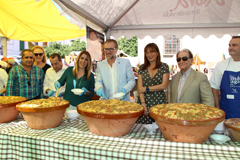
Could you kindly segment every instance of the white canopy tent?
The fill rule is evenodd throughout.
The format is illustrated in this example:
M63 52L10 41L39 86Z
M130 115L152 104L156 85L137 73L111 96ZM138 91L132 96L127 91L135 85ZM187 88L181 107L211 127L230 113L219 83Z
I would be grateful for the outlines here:
M62 9L62 14L67 14L74 19L73 23L78 24L81 28L87 25L101 32L105 32L108 37L112 36L117 39L121 36L129 38L133 36L138 36L139 38L143 38L148 35L154 38L160 35L167 37L174 35L181 38L185 35L188 35L193 38L198 35L202 35L204 37L208 37L211 35L216 35L217 37L221 37L226 34L237 35L240 33L240 0L150 0L105 0L101 1L97 0L54 0Z

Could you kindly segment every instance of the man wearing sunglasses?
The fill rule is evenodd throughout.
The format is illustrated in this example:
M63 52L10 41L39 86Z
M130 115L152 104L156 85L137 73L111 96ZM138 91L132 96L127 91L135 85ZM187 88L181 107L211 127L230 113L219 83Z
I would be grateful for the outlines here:
M130 64L129 60L121 58L116 56L116 54L118 50L118 45L116 40L112 39L108 39L104 44L104 51L106 59L99 63L98 62L97 69L97 74L95 83L95 87L97 95L102 97L106 99L113 99L113 95L117 93L121 92L124 94L121 100L130 101L130 96L129 92L132 90L135 85L135 81L133 73L131 64Z
M42 69L34 65L33 64L34 60L34 56L32 50L28 49L26 49L21 52L21 56L22 64L14 67L10 70L8 79L7 84L6 95L9 96L19 96L26 97L28 100L35 99L43 98L43 89L44 73Z
M231 57L224 60L218 63L215 68L211 77L210 82L212 89L214 97L215 103L215 107L223 109L226 113L226 119L231 118L239 118L240 116L240 105L239 107L240 101L240 36L233 36L229 43L229 49L228 47L229 54Z
M173 103L200 103L211 106L214 106L214 102L213 95L211 91L210 83L209 82L206 75L203 73L193 70L191 67L193 60L193 56L190 50L186 49L182 49L184 50L178 52L177 55L177 59L178 67L180 68L180 72L173 76L171 83L171 95L170 102Z

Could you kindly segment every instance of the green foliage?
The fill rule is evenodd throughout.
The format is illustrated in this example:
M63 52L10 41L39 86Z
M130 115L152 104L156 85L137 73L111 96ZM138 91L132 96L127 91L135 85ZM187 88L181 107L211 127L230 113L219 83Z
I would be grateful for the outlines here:
M70 46L65 44L66 45L62 45L61 43L54 42L51 42L48 47L45 48L45 50L47 57L50 57L51 54L56 53L60 54L62 58L66 56L64 55L69 55L71 51L71 50Z
M74 51L79 51L86 50L86 42L84 41L80 41L80 39L76 39L78 40L73 41L71 45L71 50Z
M80 39L76 39L78 40L73 41L71 45L71 47L69 44L65 44L63 45L60 43L55 42L51 42L48 47L45 48L45 50L47 57L50 57L51 54L56 53L60 54L63 59L66 55L70 55L71 51L79 51L86 50L86 42L84 41L80 41Z
M137 57L138 55L138 38L139 37L135 36L130 39L129 40L124 37L119 38L117 41L119 46L119 50L121 50L125 53L132 57Z

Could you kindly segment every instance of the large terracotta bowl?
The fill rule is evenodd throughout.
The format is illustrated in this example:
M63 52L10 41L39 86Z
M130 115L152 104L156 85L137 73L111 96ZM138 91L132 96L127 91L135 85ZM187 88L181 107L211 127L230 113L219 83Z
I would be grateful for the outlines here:
M62 121L64 114L66 110L69 106L69 101L68 104L58 106L47 108L25 108L19 107L20 104L17 105L17 109L22 113L24 119L27 123L28 127L32 128L33 129L47 129L56 127L60 125Z
M225 124L228 130L232 136L235 141L240 142L240 118L231 118L226 120L225 120L224 124ZM233 123L236 123L234 126Z
M139 111L140 112L121 114L112 114L96 113L92 113L80 110L78 106L77 109L79 115L80 113L87 124L87 125L90 131L94 134L104 136L117 137L122 136L128 134L131 129L139 117L143 114L143 110Z
M185 120L173 119L158 115L159 114L152 113L151 108L149 113L151 117L155 120L159 127L165 139L176 142L194 143L198 143L200 144L206 141L209 136L216 126L216 125L224 120L225 116L225 112L223 110L223 115L217 118L210 119L204 120Z
M4 104L0 104L0 123L3 123L10 122L16 119L19 113L19 112L16 108L16 106L17 104L22 102L27 101L27 98L23 97L20 97L23 99L17 102L10 103ZM10 96L4 96L2 97L0 98L8 97L12 97Z

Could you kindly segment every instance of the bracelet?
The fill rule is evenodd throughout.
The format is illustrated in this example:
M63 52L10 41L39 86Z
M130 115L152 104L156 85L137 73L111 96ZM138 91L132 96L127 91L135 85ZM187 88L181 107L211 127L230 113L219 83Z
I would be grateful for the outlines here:
M141 102L141 104L143 103L147 103L145 102Z

